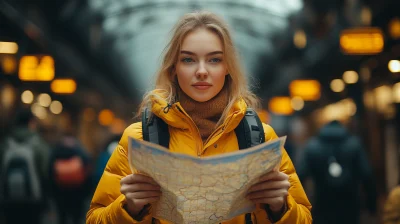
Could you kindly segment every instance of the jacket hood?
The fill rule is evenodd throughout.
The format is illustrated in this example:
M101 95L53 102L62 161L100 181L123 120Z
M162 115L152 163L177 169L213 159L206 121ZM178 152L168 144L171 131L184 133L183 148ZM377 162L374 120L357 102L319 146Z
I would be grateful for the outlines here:
M189 116L184 110L180 103L176 102L171 105L166 101L166 93L159 90L153 90L150 97L152 104L151 110L153 114L162 119L169 125L175 127L175 128L188 129L190 128L190 122L185 121ZM247 105L243 99L241 99L236 102L230 110L227 117L223 123L223 129L227 132L234 130L240 122L244 116L247 108Z
M320 129L319 138L327 140L336 140L346 138L347 135L348 137L348 133L344 126L338 121L335 120L330 122Z

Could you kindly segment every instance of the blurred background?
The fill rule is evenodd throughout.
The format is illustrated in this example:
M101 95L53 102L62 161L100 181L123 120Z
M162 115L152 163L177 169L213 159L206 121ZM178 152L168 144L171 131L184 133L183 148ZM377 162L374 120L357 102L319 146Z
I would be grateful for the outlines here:
M40 223L62 223L65 218L57 211L64 206L74 207L75 203L82 204L81 211L70 211L72 217L78 216L82 224L92 195L108 157L125 128L132 123L138 105L145 91L150 90L162 51L168 40L171 28L182 14L196 10L209 10L223 17L231 27L233 37L254 92L262 99L263 110L259 112L261 119L272 126L279 135L288 135L287 150L300 173L312 156L307 156L309 142L321 137L320 129L333 120L340 121L348 136L353 135L359 139L361 152L365 156L372 181L367 184L374 193L358 188L358 182L353 183L360 194L360 211L361 223L383 223L385 206L389 193L399 184L400 78L400 0L211 0L205 1L173 0L0 0L0 141L6 142L27 115L21 115L21 111L29 111L34 115L33 119L25 122L30 131L38 134L49 149L43 155L46 164L57 164L43 167L43 178L53 179L51 168L64 163L57 163L57 158L71 158L72 154L56 153L70 148L84 159L85 183L80 188L82 192L70 194L85 200L62 205L58 202L64 191L54 190L57 181L44 192L50 202L41 212ZM309 172L304 172L302 180L311 202L318 200L318 178L313 177L314 165L308 165ZM346 165L339 162L339 171L332 171L330 162L327 166L327 175L340 176ZM368 212L369 195L374 195L372 212ZM0 221L7 218L3 211ZM319 151L324 152L325 147L317 147Z

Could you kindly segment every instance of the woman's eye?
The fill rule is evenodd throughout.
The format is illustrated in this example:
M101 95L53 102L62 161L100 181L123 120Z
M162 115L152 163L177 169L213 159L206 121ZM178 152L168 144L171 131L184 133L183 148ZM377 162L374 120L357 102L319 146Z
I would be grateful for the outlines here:
M221 62L222 60L218 58L214 58L210 60L210 62L215 63Z
M186 63L193 62L193 59L189 58L184 58L182 59L181 60L181 61Z

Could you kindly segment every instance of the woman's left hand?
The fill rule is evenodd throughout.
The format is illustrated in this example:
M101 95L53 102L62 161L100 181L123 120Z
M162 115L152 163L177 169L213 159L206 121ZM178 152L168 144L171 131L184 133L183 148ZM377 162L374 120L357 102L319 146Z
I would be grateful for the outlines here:
M275 213L280 213L286 204L286 197L288 194L288 190L290 186L289 176L282 172L276 171L272 171L260 177L260 178L258 183L254 184L248 191L247 198L255 203L268 204L271 211Z

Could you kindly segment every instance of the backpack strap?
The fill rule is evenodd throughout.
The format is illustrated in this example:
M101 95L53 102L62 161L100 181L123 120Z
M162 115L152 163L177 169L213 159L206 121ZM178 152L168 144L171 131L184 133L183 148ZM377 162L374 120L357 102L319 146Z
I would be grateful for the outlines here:
M168 126L163 120L156 116L151 113L148 108L145 108L144 112L142 112L142 126L143 140L160 145L166 148L169 148L169 142L170 136L168 128Z
M264 131L261 120L260 119L255 111L251 108L247 108L246 112L244 117L239 124L235 129L235 131L237 138L240 150L252 147L264 142L265 142L265 138Z
M244 117L239 124L235 129L235 134L236 134L239 147L240 150L246 149L257 145L261 143L265 142L265 137L263 128L262 123L257 114L252 108L247 108L246 112ZM253 224L252 220L251 213L245 213L245 224Z

